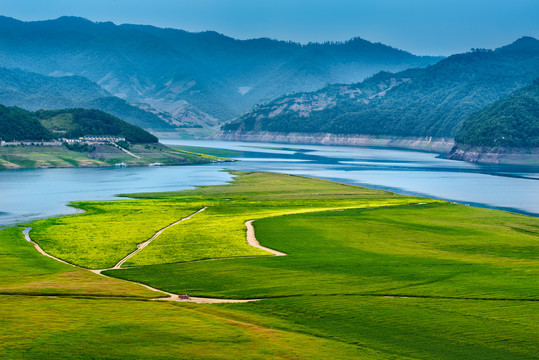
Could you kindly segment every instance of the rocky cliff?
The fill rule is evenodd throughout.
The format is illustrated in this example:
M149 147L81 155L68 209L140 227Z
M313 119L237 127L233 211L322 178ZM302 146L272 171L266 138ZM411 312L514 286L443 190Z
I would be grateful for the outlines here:
M456 145L446 156L447 159L458 160L476 163L520 164L523 165L530 165L539 166L539 148L520 148L473 146L461 145Z

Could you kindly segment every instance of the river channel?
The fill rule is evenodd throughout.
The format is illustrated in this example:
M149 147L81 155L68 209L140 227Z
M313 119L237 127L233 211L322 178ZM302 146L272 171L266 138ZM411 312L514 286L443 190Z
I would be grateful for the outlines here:
M482 165L443 159L433 153L403 150L358 147L302 145L217 141L209 140L163 140L164 144L208 147L233 151L226 156L239 161L192 166L42 169L0 171L0 226L11 225L45 217L76 213L74 209L67 206L70 201L83 200L102 200L119 199L114 195L138 192L182 190L201 185L223 184L232 179L232 175L222 170L229 169L252 171L267 171L309 176L392 191L403 194L418 195L459 202L471 205L505 210L539 216L539 167L521 166Z

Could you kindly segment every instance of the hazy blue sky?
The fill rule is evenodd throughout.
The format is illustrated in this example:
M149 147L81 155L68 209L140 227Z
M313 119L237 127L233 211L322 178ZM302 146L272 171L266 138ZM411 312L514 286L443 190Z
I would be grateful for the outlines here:
M0 0L0 14L24 20L38 20L56 18L63 15L74 15L88 18L95 21L112 21L116 23L135 23L177 28L193 31L214 30L236 38L267 37L300 42L338 40L344 40L357 36L375 42L380 42L418 54L446 55L466 51L473 47L493 48L509 43L522 36L527 35L539 38L539 0L332 0L95 0Z

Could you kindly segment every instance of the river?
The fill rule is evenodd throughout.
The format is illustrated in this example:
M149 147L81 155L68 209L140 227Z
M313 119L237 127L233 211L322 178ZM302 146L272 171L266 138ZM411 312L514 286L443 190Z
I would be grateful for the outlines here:
M74 209L66 206L70 201L83 200L105 200L118 199L115 195L125 193L190 189L196 186L222 184L232 179L231 175L221 170L229 169L253 171L269 171L309 176L392 191L403 194L418 195L454 201L472 205L505 210L539 216L539 167L486 165L475 164L438 158L434 153L392 149L264 143L235 142L206 140L163 140L165 144L209 147L237 151L232 157L238 162L188 166L108 168L82 168L15 170L0 172L0 227L46 217L76 213Z

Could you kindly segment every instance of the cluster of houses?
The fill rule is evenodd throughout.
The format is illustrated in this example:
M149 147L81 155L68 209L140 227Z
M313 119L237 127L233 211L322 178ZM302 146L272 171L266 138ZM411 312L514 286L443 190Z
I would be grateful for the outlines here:
M107 135L90 135L88 136L79 137L79 139L69 139L65 138L61 141L71 144L87 144L91 145L96 144L108 144L115 143L121 141L125 141L124 137L111 136Z
M0 146L17 145L38 145L36 144L47 146L61 146L64 142L71 145L76 144L86 144L90 145L101 144L112 144L116 143L120 141L126 141L124 137L113 136L107 135L90 135L88 136L84 136L77 139L73 139L63 138L58 141L14 141L9 142L3 141L0 137Z

